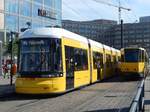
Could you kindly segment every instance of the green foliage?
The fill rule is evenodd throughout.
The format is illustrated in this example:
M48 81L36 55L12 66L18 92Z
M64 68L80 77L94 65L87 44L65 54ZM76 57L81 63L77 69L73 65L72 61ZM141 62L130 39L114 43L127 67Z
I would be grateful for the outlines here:
M12 50L13 56L17 56L18 52L18 38L16 38L13 40L12 47L13 47ZM4 54L11 54L11 42L7 42L4 46L5 51Z

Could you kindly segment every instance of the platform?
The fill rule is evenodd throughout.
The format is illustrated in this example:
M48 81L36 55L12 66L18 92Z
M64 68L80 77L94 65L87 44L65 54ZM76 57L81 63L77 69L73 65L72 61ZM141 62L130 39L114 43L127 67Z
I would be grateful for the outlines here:
M88 112L128 112L133 99L134 98L138 88L141 79L130 80L124 79L120 77L116 77L105 81L88 86L82 88L65 94L53 97L47 96L45 97L47 98L39 97L33 97L26 96L28 97L22 96L18 96L14 95L6 97L0 99L0 110L3 112L38 112Z

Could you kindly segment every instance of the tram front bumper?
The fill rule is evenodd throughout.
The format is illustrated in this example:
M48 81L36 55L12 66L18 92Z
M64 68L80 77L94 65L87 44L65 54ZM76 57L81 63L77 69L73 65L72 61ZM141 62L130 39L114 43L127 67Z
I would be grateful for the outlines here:
M64 90L64 87L61 86L59 82L61 81L57 80L59 81L56 80L44 78L17 78L16 82L15 83L15 91L16 93L27 94L44 94L53 93L57 93L64 92L65 88Z

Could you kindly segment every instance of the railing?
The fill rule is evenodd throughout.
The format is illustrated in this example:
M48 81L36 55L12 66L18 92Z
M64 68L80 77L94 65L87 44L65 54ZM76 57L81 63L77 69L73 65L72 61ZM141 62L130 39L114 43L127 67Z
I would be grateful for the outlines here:
M130 109L130 111L128 112L144 112L144 79L143 79L139 87L138 86L138 90L136 96L132 102Z

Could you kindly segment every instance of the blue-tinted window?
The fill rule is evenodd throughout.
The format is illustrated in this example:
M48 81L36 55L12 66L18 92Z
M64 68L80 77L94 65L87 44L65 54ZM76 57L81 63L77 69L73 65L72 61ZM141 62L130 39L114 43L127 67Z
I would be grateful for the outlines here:
M53 9L47 6L45 6L44 9L47 13L46 16L48 17L45 17L49 20L48 21L51 19L56 19L57 18L57 14L56 10Z
M42 9L42 5L38 4L33 4L33 12L32 13L33 17L39 17L40 19L40 16L38 16L38 9Z
M42 22L40 21L33 21L32 26L32 28L35 28L42 27Z
M5 29L13 31L18 31L18 17L17 16L7 15L5 17Z
M62 5L61 0L55 0L55 7L56 9L61 11L61 9Z
M37 21L43 21L43 23L41 22L42 23L38 23L41 25L36 24L39 22L33 23L33 27L40 26L54 26L59 25L60 27L61 23L61 0L43 0L44 5L38 3L36 3L40 1L33 2L32 9L33 9L32 12L32 18L33 16L32 21L34 22L35 20L33 19L38 19L35 21L39 20ZM47 11L47 15L46 16L48 17L43 17L38 15L38 9L41 9ZM55 17L56 19L56 20L54 19Z
M43 27L48 27L55 26L53 25L55 21L53 22L51 19L49 22L45 22L43 23Z
M43 0L34 0L34 1L42 4L43 2Z
M132 49L134 50L131 49L129 50L125 50L125 61L128 62L136 62L140 61L140 54L141 54L139 50L137 49Z
M18 13L18 0L5 0L5 11L7 12L14 13Z
M20 14L26 16L31 16L31 2L24 0L20 0L19 4L20 2Z
M52 0L44 0L44 5L49 6L50 8Z

